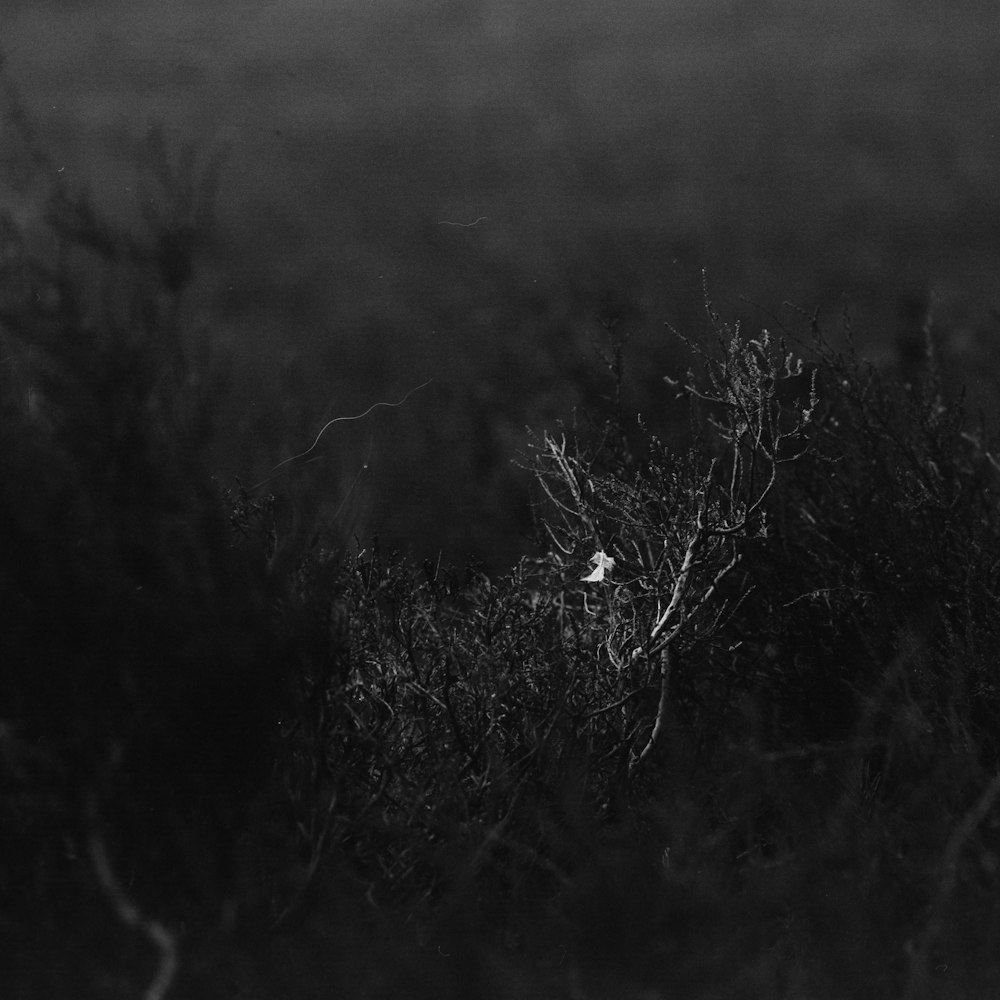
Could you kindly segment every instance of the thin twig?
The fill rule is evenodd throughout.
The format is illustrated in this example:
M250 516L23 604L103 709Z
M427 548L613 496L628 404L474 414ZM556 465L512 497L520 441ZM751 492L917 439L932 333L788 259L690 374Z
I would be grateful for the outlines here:
M113 906L119 918L125 925L140 930L159 952L159 962L154 979L143 994L143 1000L164 1000L176 974L178 964L176 936L159 921L146 917L136 903L128 896L115 875L104 840L95 819L88 840L88 851L99 885Z
M639 769L650 756L660 745L664 737L670 705L670 686L672 670L672 659L671 650L669 646L661 652L661 666L660 689L657 712L653 728L646 744L640 753L630 761L628 770L630 774L638 773Z
M481 216L470 223L465 223L450 221L442 221L438 222L438 225L444 225L462 228L471 228L477 226L480 222L487 221L489 217Z
M377 408L382 407L394 408L403 405L411 395L430 384L434 379L429 379L423 383L411 389L397 402L380 401L373 404L361 414L334 418L329 421L321 428L312 444L305 451L281 461L271 469L266 479L250 488L251 493L271 480L276 472L284 466L303 458L310 454L317 446L324 433L332 426L337 423L363 419Z

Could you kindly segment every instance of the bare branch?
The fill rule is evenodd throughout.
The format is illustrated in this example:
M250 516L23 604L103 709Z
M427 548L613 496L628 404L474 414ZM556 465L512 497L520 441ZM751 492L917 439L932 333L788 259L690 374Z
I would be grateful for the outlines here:
M165 1000L178 969L177 937L160 922L144 915L138 904L128 896L114 872L104 838L95 817L92 821L88 844L88 851L93 869L102 890L112 905L119 919L128 927L137 929L147 937L159 954L159 963L154 978L143 994L143 1000Z

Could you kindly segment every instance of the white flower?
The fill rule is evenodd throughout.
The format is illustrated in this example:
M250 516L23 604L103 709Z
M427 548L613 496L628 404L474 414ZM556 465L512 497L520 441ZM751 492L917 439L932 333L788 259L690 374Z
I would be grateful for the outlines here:
M604 580L606 572L610 572L615 567L615 559L606 555L603 550L599 550L591 557L590 561L594 568L591 573L581 579L584 582L600 582Z

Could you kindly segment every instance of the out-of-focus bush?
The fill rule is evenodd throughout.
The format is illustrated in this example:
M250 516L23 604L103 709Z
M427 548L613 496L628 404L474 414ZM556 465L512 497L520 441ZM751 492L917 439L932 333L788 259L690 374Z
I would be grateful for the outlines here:
M201 457L210 430L215 378L210 367L191 364L179 316L195 242L173 239L192 221L182 215L189 193L212 183L154 143L166 215L148 218L143 242L105 222L84 195L61 185L13 104L5 110L6 156L33 167L32 183L14 184L0 210L0 467L0 748L2 796L4 978L15 995L111 995L152 966L166 979L184 930L231 925L246 896L239 853L248 815L267 775L277 716L278 652L265 623L266 590L232 544L223 506Z

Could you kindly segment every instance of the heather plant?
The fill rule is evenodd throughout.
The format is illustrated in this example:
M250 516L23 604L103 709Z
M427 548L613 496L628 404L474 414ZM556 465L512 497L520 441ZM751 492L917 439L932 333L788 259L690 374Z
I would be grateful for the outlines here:
M943 399L933 367L918 384L896 384L817 337L792 354L789 336L745 335L713 317L714 347L692 342L693 371L670 383L690 404L688 443L668 448L643 420L618 420L541 435L538 449L540 551L501 579L412 564L370 546L348 555L319 547L299 566L283 610L302 657L299 695L285 723L283 797L303 858L297 882L275 888L275 919L319 920L327 887L346 877L355 894L410 917L429 950L412 958L420 969L436 968L434 954L464 954L464 979L444 975L442 991L480 988L492 962L572 995L616 995L616 989L679 989L690 995L920 996L936 990L947 967L956 995L975 996L997 973L980 928L994 926L990 889L996 874L995 690L987 654L996 625L991 572L997 529L988 502L997 466L987 434L968 430L959 403Z
M599 621L603 630L599 671L614 680L603 711L619 715L623 740L629 744L627 769L631 776L665 750L675 714L675 672L687 671L690 685L706 691L719 683L712 671L687 662L708 661L738 609L748 586L750 569L740 569L749 542L767 534L768 501L783 468L801 459L808 452L808 427L818 401L813 381L804 398L783 406L778 397L783 383L802 378L803 365L765 331L756 339L741 338L736 330L717 357L695 348L706 369L700 380L691 372L685 381L672 383L697 402L716 441L703 442L702 430L687 453L674 453L650 432L641 462L631 462L622 438L612 435L611 468L599 469L596 457L569 445L565 436L545 435L539 458L539 480L555 511L544 526L553 546L550 557L567 573L589 552L592 571L581 576L570 599ZM637 701L652 685L659 690L654 714Z
M871 826L838 814L837 827L860 837L859 854L879 857L898 880L893 887L919 914L909 938L895 944L907 955L908 996L934 991L932 969L947 966L956 978L963 963L940 958L944 930L980 895L981 874L971 875L976 868L992 871L996 789L995 694L992 657L980 654L996 630L993 572L997 551L997 524L992 502L997 476L986 429L971 432L960 401L944 397L928 333L928 368L911 384L890 381L852 356L825 355L827 382L837 390L836 403L823 421L824 470L810 469L788 491L787 515L795 519L797 542L778 563L786 572L809 561L816 575L796 599L774 578L765 614L779 626L773 662L782 686L780 702L804 714L803 731L839 737L853 732L856 749L850 785L860 775L862 810ZM974 977L994 964L981 953L971 957L984 939L965 924L969 957L962 974ZM970 882L960 885L957 855L965 852ZM831 702L827 719L808 703ZM795 678L787 671L791 655Z
M970 430L959 402L944 399L933 364L915 384L893 382L817 335L791 349L792 334L747 336L710 314L711 339L691 342L692 371L666 384L689 406L687 440L670 430L672 445L620 405L606 419L537 438L539 550L501 577L412 562L372 542L349 551L318 538L283 583L277 612L294 660L269 814L273 840L264 895L270 922L269 960L303 966L302 996L321 995L333 982L350 991L349 968L390 995L421 980L440 995L514 995L528 982L567 997L678 991L689 996L871 996L980 995L998 975L990 950L996 874L995 688L991 662L996 524L989 502L998 465L987 429ZM308 941L341 928L353 953L310 954ZM383 934L392 934L395 962L379 964Z

